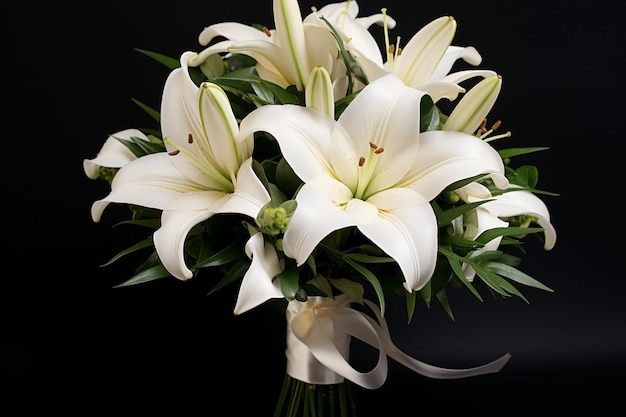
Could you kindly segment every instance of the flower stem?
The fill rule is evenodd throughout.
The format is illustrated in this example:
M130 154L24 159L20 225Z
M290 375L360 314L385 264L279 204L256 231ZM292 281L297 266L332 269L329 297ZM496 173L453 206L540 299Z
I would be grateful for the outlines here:
M356 408L348 380L337 384L310 384L296 379L286 374L277 402L273 417L356 417Z

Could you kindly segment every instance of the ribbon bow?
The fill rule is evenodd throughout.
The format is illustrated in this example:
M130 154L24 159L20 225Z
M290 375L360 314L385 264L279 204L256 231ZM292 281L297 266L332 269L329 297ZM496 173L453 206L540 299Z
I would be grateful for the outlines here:
M438 379L454 379L498 372L511 357L508 353L493 361L481 366L463 369L453 369L437 367L420 361L406 354L396 347L392 341L387 324L378 307L371 301L365 299L365 304L371 309L377 320L364 313L350 307L350 301L347 296L341 295L334 299L326 297L311 297L305 302L291 301L287 309L287 373L292 377L311 384L332 384L341 382L345 378L365 388L376 389L383 385L387 377L387 356L410 369L425 376ZM357 371L348 361L351 336L354 337L380 351L376 365L368 372Z

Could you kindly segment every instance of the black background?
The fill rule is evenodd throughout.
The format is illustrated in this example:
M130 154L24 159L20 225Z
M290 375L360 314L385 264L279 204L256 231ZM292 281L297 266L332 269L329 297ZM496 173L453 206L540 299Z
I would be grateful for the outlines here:
M109 133L132 127L153 127L149 118L130 101L133 97L157 107L167 70L132 49L144 48L176 57L186 50L201 50L196 37L205 25L224 21L259 22L273 28L271 1L163 1L83 2L70 7L56 3L3 5L5 49L3 63L4 136L3 205L4 236L0 373L7 383L0 395L25 410L39 408L69 412L175 411L175 415L249 415L270 416L284 375L284 324L278 314L263 308L234 318L235 287L207 297L211 277L182 283L173 279L134 288L111 289L129 276L132 260L105 269L98 266L127 245L134 230L113 227L122 209L108 208L99 224L92 223L89 212L91 202L106 195L106 186L85 178L82 159L94 157ZM430 380L391 362L386 384L375 392L354 387L360 416L405 414L430 416L465 415L504 416L583 411L605 415L625 409L618 386L626 368L625 282L618 251L624 233L622 204L623 154L622 70L617 71L625 39L616 1L411 2L363 0L360 15L370 15L384 5L399 24L392 33L406 41L422 26L440 15L453 15L459 24L454 44L475 46L483 56L482 68L494 69L503 76L504 86L491 117L500 118L516 146L550 146L550 150L518 162L540 165L539 187L562 195L546 198L559 237L554 250L546 253L539 247L530 247L522 269L552 288L553 293L523 288L528 300L491 298L485 290L482 304L465 291L451 294L456 320L452 322L436 304L430 310L421 305L411 325L405 323L402 305L389 305L388 317L395 343L407 353L438 366L465 367L480 365L509 351L513 357L500 373L461 380ZM306 12L313 2L300 2Z

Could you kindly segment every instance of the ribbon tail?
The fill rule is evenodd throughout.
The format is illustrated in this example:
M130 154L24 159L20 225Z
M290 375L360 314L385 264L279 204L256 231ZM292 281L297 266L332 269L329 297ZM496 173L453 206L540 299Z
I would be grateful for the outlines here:
M375 314L380 325L381 331L380 338L383 343L387 355L399 363L416 372L425 376L436 379L455 379L499 372L512 356L508 353L495 360L484 365L470 368L460 369L453 369L434 366L418 360L404 353L392 342L388 327L377 306L370 301L366 300L367 305Z

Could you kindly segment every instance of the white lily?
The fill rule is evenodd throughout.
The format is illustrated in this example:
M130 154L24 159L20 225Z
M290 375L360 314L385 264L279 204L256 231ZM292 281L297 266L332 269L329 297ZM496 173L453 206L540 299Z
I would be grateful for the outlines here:
M204 83L198 88L191 79L188 70L188 61L197 54L187 51L181 58L181 67L172 71L165 83L161 108L161 126L165 144L168 151L145 156L130 162L122 167L115 176L111 186L111 193L105 198L94 203L92 207L92 217L97 223L108 203L128 203L163 210L160 228L154 234L154 244L159 257L165 268L175 277L184 280L192 277L194 273L185 265L184 246L186 237L191 228L217 213L235 213L255 217L261 207L270 200L269 195L253 171L251 158L253 146L252 138L238 138L239 128L227 97L221 88L215 84Z
M473 202L489 200L470 212L473 217L473 227L466 229L473 231L468 234L466 231L466 238L473 239L485 231L500 227L508 227L509 223L508 219L517 216L528 216L530 223L535 223L544 229L544 250L553 250L557 236L555 228L551 223L549 210L543 201L535 194L525 190L507 191L493 197L489 190L481 184L474 182L455 191L464 202ZM472 256L488 251L497 250L502 240L501 236L488 241L482 248L475 251ZM463 267L466 278L471 282L475 276L475 272L471 266L464 263Z
M135 129L128 129L114 133L109 136L98 153L95 158L83 160L83 166L86 176L91 179L97 179L99 174L100 167L119 168L125 165L131 161L137 158L126 146L116 138L128 140L134 137L144 140L149 141L145 134L139 130Z
M312 69L316 67L324 67L333 78L335 93L338 98L345 94L347 83L343 61L338 56L339 52L337 42L327 25L318 18L310 18L304 24L297 0L274 0L272 4L276 29L261 31L249 26L233 22L218 23L207 27L200 34L199 39L200 45L208 45L217 37L223 37L228 40L218 42L202 51L192 64L197 66L209 56L216 53L237 53L250 56L257 61L256 69L261 78L279 85L284 88L294 84L298 90L303 91Z
M296 197L298 206L284 235L284 252L302 265L325 236L338 229L354 226L398 263L404 275L406 288L410 291L422 288L431 277L436 264L438 232L435 215L429 202L452 182L480 174L490 175L500 188L508 186L501 157L490 145L471 135L459 132L435 131L420 133L420 101L425 93L406 86L394 76L390 75L373 82L364 88L337 120L314 109L292 105L264 106L250 113L241 123L241 134L250 136L257 131L266 131L275 137L287 162L304 183Z
M387 42L385 47L388 52L386 62L381 66L378 59L372 59L369 53L359 53L354 50L357 61L367 76L370 82L391 72L408 86L427 92L436 103L443 98L453 101L457 98L459 93L465 92L465 88L460 85L463 81L476 77L489 77L495 75L495 71L485 70L464 70L450 73L455 62L462 58L469 65L477 66L482 62L482 58L474 47L462 47L451 45L457 26L456 22L452 16L443 16L432 21L418 31L400 51L399 44L394 47Z
M273 278L283 271L284 267L278 257L275 247L271 244L266 242L262 233L256 233L250 238L246 244L245 249L247 256L253 261L242 280L234 311L235 315L242 314L272 298L284 298L279 281Z
M352 0L339 3L334 3L326 5L305 18L305 22L309 22L314 16L323 17L332 24L334 28L342 33L348 50L355 49L382 67L383 63L380 47L368 29L375 24L380 25L390 29L394 28L396 24L395 20L386 14L380 13L364 17L358 17L359 9L357 1Z

